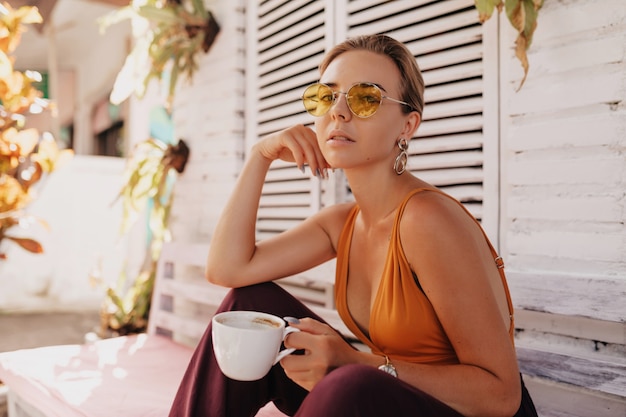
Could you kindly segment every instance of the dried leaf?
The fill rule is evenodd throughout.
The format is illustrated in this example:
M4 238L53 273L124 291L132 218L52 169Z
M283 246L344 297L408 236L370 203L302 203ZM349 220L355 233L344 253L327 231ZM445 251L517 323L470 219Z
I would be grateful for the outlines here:
M524 75L517 89L519 91L523 85L528 74L529 66L527 55L527 51L531 44L533 35L537 25L538 10L542 7L543 0L505 0L505 7L506 13L509 20L518 33L516 41L516 56L519 60L524 71Z
M43 249L42 245L38 242L32 239L26 238L21 238L9 236L5 236L3 237L16 243L24 249L32 253L38 254L43 253Z
M533 35L537 25L538 10L543 6L543 0L475 0L475 5L479 15L479 20L483 23L491 17L495 8L497 8L500 14L503 4L506 11L507 17L514 29L519 33L515 43L515 54L521 64L524 71L524 75L517 89L519 91L525 82L529 69L529 64L527 55L527 51L531 44Z

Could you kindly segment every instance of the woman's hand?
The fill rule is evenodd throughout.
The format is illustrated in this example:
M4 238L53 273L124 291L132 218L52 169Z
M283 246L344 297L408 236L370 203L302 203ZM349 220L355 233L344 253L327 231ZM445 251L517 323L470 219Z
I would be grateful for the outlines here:
M317 136L313 130L302 125L295 125L284 130L268 135L256 144L256 148L263 157L271 161L278 159L289 162L295 162L300 170L304 172L304 168L305 164L309 165L312 173L318 176L326 176L325 173L329 165L322 154L317 141Z
M333 329L327 325L311 318L300 319L300 324L289 324L302 331L292 333L286 338L285 343L286 348L294 348L305 351L303 355L287 355L280 363L288 377L301 386L309 391L330 371L345 364L356 362L357 350L351 346Z

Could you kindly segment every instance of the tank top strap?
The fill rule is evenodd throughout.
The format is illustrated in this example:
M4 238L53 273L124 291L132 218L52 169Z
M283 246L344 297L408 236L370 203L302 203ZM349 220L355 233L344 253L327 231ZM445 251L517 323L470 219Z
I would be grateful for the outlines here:
M407 204L411 197L420 192L429 191L438 193L450 199L459 205L470 217L477 224L487 243L491 252L498 270L506 295L510 318L510 325L509 332L512 337L514 333L514 309L507 282L506 276L504 270L505 265L502 257L498 254L480 223L462 203L453 197L438 189L422 187L410 191L402 202L398 210L397 216L393 226L393 236L399 236L399 228L400 220Z

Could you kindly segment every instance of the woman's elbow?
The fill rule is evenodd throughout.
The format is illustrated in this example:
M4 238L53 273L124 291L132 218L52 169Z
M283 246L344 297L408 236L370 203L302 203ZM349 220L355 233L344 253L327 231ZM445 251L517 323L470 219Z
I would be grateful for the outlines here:
M230 288L234 287L232 280L228 279L226 274L218 269L210 267L208 264L205 268L205 278L208 282L212 284Z
M502 391L499 401L494 401L494 405L498 404L497 405L497 411L494 415L505 417L511 417L515 415L519 409L521 403L522 397L521 384L518 379L517 383L511 384L506 388Z

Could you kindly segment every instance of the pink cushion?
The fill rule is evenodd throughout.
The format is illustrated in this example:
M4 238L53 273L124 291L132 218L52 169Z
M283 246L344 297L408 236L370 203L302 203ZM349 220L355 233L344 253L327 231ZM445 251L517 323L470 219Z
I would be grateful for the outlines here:
M123 416L162 417L167 415L172 401L192 353L192 349L175 343L162 336L142 334L102 340L91 344L54 346L0 353L0 379L18 396L51 417L98 417Z
M267 404L267 405L260 409L256 415L256 417L286 417L286 415L284 414L276 408L272 402L271 402Z
M50 417L109 417L114 416L135 417L163 417L167 415L180 381L191 357L193 350L161 336L141 334L102 340L91 344L53 346L0 353L0 379L18 396ZM285 417L273 404L269 403L258 412L257 417Z

